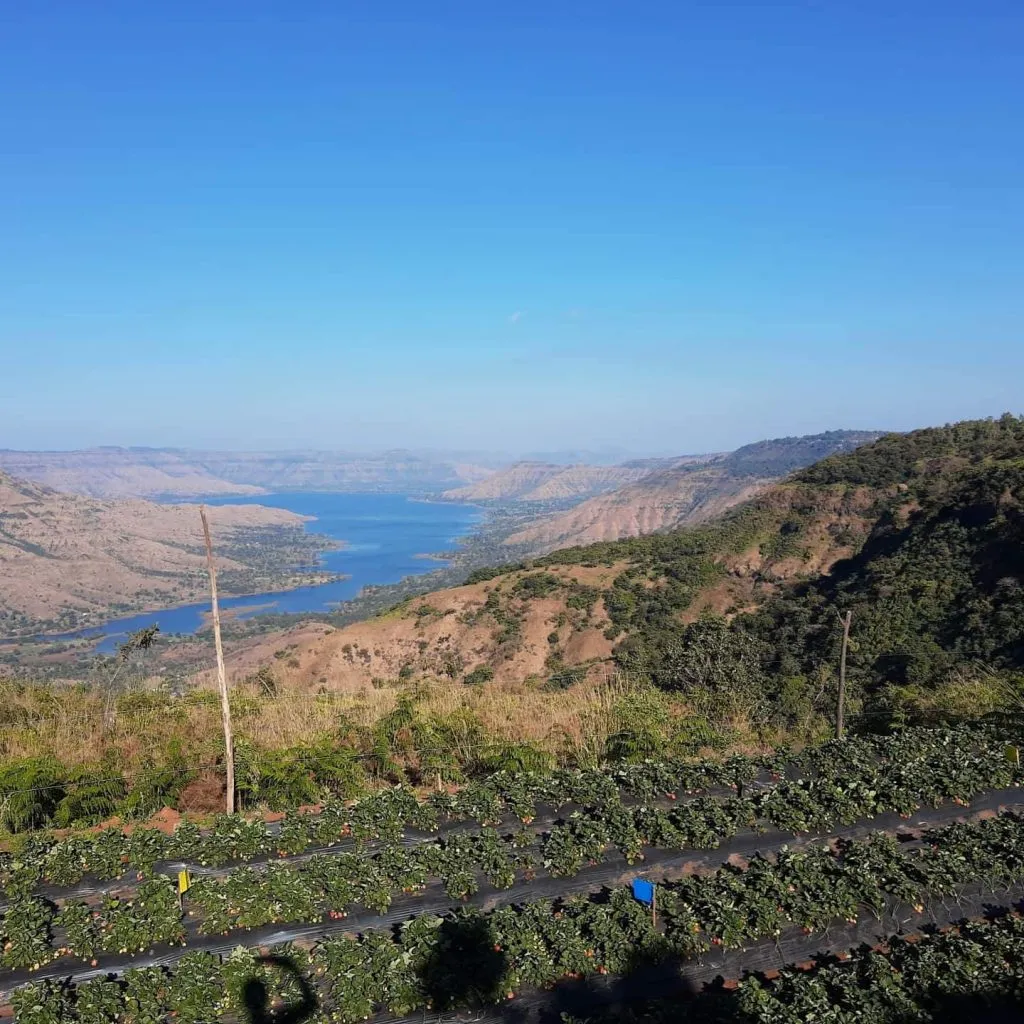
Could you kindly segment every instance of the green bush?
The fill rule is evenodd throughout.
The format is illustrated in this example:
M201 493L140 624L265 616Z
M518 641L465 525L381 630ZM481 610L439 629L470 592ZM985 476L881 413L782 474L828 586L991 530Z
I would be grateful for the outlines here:
M548 772L556 765L554 756L537 748L531 744L523 742L493 746L482 758L479 766L483 773L492 773L500 771L515 771Z
M487 665L479 665L466 675L463 682L468 685L481 685L492 680L494 676L494 669Z
M66 795L64 781L67 776L67 769L55 760L46 758L33 758L19 760L0 768L0 826L12 833L50 825L57 808Z
M588 670L583 666L575 666L562 669L550 675L545 685L545 689L552 690L564 690L576 685L584 680Z
M559 589L562 585L561 580L552 573L540 572L526 575L520 578L512 588L512 592L529 599L544 597Z
M76 767L69 775L67 791L54 812L54 822L58 827L65 828L77 825L91 825L110 817L118 811L127 793L127 785L123 777L114 773L112 767L103 765Z

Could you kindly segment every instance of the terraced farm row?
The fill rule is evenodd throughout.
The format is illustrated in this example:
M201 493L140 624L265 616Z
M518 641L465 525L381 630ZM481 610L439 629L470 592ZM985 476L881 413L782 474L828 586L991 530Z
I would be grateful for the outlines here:
M467 793L485 813L441 812L401 791L301 822L320 841L330 820L334 843L271 860L258 848L252 864L237 864L241 844L226 845L223 831L161 838L108 834L42 844L2 864L4 888L14 894L4 912L1 991L12 993L19 1020L74 1020L218 1020L240 1010L244 980L255 974L282 975L260 964L258 950L276 946L295 965L281 998L300 999L305 976L322 1020L353 1021L381 1013L406 1014L491 1003L516 992L577 983L581 977L634 973L640 964L672 964L670 975L707 966L721 950L741 950L759 942L799 940L870 919L888 935L899 928L901 907L913 918L940 899L977 899L986 886L1008 907L1024 874L1024 823L1011 811L1024 810L1017 760L1007 758L1007 743L986 728L842 741L793 758L735 760L730 766L640 765L626 773L562 772L553 777L507 775ZM160 854L188 845L209 864L180 904ZM659 882L657 922L624 886L639 874ZM444 832L431 839L413 833L427 814ZM683 775L704 780L704 793L678 793ZM512 812L518 826L510 831L478 824L501 820ZM240 840L267 826L238 824Z

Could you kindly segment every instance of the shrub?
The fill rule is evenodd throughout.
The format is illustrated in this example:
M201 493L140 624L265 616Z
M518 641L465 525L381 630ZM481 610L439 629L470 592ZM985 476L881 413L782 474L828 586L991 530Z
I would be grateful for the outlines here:
M561 582L559 578L551 573L541 572L524 576L518 580L512 589L514 593L530 599L546 596L561 587Z
M581 665L562 669L552 674L548 679L545 688L549 690L563 690L568 689L582 681L586 677L587 669Z
M66 794L63 782L66 777L66 769L57 761L47 758L31 758L14 762L0 769L0 826L12 832L22 831L50 824L57 807Z
M537 748L526 742L494 746L481 758L480 767L484 773L492 773L500 771L516 771L548 772L553 768L555 763L554 756Z
M463 682L468 685L481 685L492 680L494 676L494 671L489 665L479 665L466 675Z

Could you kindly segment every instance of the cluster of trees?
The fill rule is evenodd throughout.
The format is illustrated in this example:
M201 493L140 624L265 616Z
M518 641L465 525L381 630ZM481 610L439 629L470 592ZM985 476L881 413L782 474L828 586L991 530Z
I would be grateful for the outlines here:
M621 668L651 679L660 687L700 696L746 694L750 711L791 721L832 703L843 616L851 610L855 624L850 654L851 697L855 706L876 717L898 714L907 702L969 677L988 681L1002 696L1024 666L1024 419L1008 415L996 420L973 421L884 438L849 453L832 456L790 477L786 504L770 494L705 527L558 552L542 561L566 564L628 564L604 596L614 635L622 635L615 656ZM725 576L724 557L758 545L766 563L799 549L807 525L836 494L851 495L869 488L874 504L866 514L875 523L858 551L826 574L773 587L756 611L681 624L681 616L703 589Z

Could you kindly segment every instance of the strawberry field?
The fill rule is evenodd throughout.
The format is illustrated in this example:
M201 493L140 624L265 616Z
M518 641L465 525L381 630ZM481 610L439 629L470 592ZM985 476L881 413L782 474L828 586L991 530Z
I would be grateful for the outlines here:
M59 840L38 837L1 862L0 983L22 1021L213 1021L239 1014L245 981L260 976L285 1004L299 997L303 982L316 994L318 1020L337 1021L453 1011L520 1000L524 1008L545 1005L569 987L656 970L661 978L705 981L765 968L764 944L805 959L814 952L892 936L930 921L954 921L989 906L1013 908L1024 873L1024 797L1020 770L1003 737L981 728L907 731L894 736L849 739L799 754L709 762L650 762L601 770L561 770L547 775L502 773L461 791L420 800L409 790L390 789L353 805L326 806L317 815L293 813L277 826L224 816L205 831L184 823L173 833L111 830ZM657 882L657 915L633 899L627 883L639 875ZM259 959L270 948L295 966L283 974ZM179 901L177 870L190 870L192 885Z

